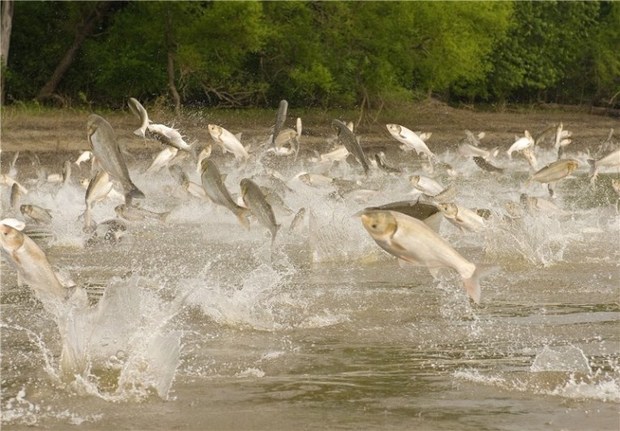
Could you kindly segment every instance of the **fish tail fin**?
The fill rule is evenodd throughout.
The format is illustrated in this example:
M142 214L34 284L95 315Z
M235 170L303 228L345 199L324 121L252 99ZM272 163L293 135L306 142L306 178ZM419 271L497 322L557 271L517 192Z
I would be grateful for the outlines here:
M482 276L485 276L494 271L498 269L496 266L482 265L476 265L476 269L470 278L463 278L464 289L465 288L468 295L476 304L480 304L481 293L480 280Z

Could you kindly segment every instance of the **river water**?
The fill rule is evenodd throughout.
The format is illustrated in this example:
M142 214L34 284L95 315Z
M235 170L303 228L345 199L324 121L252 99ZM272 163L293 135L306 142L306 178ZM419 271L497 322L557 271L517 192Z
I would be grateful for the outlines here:
M78 217L84 209L84 190L78 183L36 185L26 173L27 156L17 160L21 179L31 191L21 199L52 210L51 237L39 240L53 266L87 289L96 305L89 316L74 316L73 333L61 338L55 317L46 312L27 286L18 286L15 270L3 258L1 303L2 359L2 429L170 430L174 429L253 430L257 429L506 430L618 430L620 421L620 218L610 180L619 176L613 169L602 173L593 189L588 180L585 153L569 154L580 161L580 169L557 185L555 204L561 211L508 217L505 202L518 202L521 193L548 199L546 188L537 183L525 186L529 168L522 157L494 161L507 169L503 174L490 174L450 149L437 155L456 170L454 177L438 167L433 177L444 185L456 184L458 204L491 211L483 231L465 233L443 220L440 234L470 261L499 267L483 279L481 305L470 304L456 274L448 269L434 279L425 268L404 268L375 244L354 214L365 207L413 198L409 175L427 174L416 155L392 148L386 160L403 171L392 175L373 167L367 177L355 163L319 164L306 152L297 160L269 155L240 167L229 155L213 154L233 195L239 193L239 180L274 169L285 179L287 187L260 174L254 181L277 190L289 209L276 208L276 218L282 226L272 249L268 232L254 220L246 232L229 211L184 193L166 171L144 174L153 154L135 154L129 164L132 177L148 198L139 204L155 212L171 211L165 224L152 219L130 223L119 244L96 243L87 247ZM59 357L64 343L79 345L88 362L86 372L68 377L60 371ZM311 186L294 177L303 170L354 181ZM98 222L115 217L113 208L122 201L113 199L96 205L93 216ZM179 162L194 182L201 183L194 165L187 160ZM295 213L303 206L307 214L298 228L288 229ZM45 161L50 171L59 170L65 155L56 155ZM555 160L552 150L538 150L539 166ZM3 188L2 204L8 214L8 189ZM73 176L88 176L84 165Z

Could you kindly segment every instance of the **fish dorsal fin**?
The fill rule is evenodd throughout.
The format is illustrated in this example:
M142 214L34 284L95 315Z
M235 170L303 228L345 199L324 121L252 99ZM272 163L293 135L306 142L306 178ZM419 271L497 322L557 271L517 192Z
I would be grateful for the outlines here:
M19 231L22 231L25 227L26 226L24 222L16 219L14 218L6 218L2 220L0 220L0 223L13 228Z

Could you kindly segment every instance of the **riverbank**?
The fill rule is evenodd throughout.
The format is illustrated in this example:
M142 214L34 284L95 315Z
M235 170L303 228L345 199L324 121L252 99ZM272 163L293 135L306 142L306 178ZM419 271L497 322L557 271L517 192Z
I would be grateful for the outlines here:
M455 146L464 136L465 128L474 132L486 131L486 137L481 143L486 146L508 147L514 140L515 135L522 135L527 128L534 136L553 124L564 123L564 128L573 132L572 148L581 150L595 147L607 137L611 128L617 129L620 124L617 118L591 114L583 110L516 108L495 112L457 109L434 100L430 100L397 108L385 109L358 126L356 132L361 138L362 145L398 144L387 132L385 123L396 123L417 131L432 132L428 145L439 150ZM87 119L91 112L85 109L55 109L16 105L2 108L1 151L68 152L89 149L85 128ZM188 142L208 143L212 142L206 126L211 123L218 124L236 134L241 133L243 145L266 141L275 118L276 109L270 110L186 109L180 118L175 119L172 112L146 105L152 121L176 127L182 132ZM347 121L356 121L359 113L354 111L318 110L296 109L290 106L287 125L294 128L295 117L301 117L303 122L302 145L313 146L325 145L326 139L335 133L330 126L331 120L337 118ZM162 147L158 142L139 138L132 133L139 125L139 120L127 109L117 111L93 110L108 120L113 127L121 144L130 151L157 150Z

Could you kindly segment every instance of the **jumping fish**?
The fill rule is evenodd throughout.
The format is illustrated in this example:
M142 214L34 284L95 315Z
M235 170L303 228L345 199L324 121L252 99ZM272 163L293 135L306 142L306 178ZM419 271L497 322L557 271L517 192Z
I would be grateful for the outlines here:
M151 133L159 140L165 144L183 151L189 152L190 154L194 155L195 148L184 140L182 135L177 129L161 124L148 124L147 131Z
M276 148L276 140L285 124L287 116L288 104L289 103L284 99L280 101L278 110L276 115L276 119L273 130L272 139L272 146Z
M438 203L437 207L448 221L463 231L479 231L485 227L485 223L483 218L475 212L467 208L458 205L454 203Z
M519 152L521 153L527 161L530 167L534 170L538 170L536 157L534 153L534 146L531 146L526 148Z
M243 178L240 183L241 195L245 205L258 220L260 224L267 228L271 232L272 238L272 245L275 240L276 235L280 227L277 223L275 217L272 207L267 201L265 196L258 185L248 178Z
M458 148L459 154L464 157L469 157L478 156L488 160L498 155L499 149L495 148L490 150L486 150L482 148L477 147L468 143L461 143Z
M366 211L376 210L391 211L395 211L417 219L424 222L436 232L439 232L441 220L441 213L435 205L428 204L417 200L413 200L411 201L399 201L390 203L375 207L368 207L363 210Z
M482 169L488 172L500 173L504 171L504 169L502 168L497 167L488 162L482 157L478 156L474 156L473 159L476 165Z
M249 156L248 152L235 135L218 125L208 124L208 131L215 142L221 145L225 152L227 151L231 153L239 160L247 160Z
M333 184L334 182L334 178L330 177L321 174L309 173L305 172L297 175L296 177L305 184L309 186L320 187Z
M101 170L89 181L85 196L86 209L84 213L84 226L83 230L86 232L92 232L96 225L91 217L91 212L95 204L96 203L101 201L107 197L111 191L113 186L106 171Z
M462 256L445 240L423 222L417 219L395 211L377 210L364 210L361 214L361 220L364 227L379 246L389 253L404 261L416 266L426 266L433 276L437 269L445 267L455 269L462 278L464 286L470 298L476 303L480 303L481 291L479 281L480 271L477 267Z
M401 170L388 165L386 159L385 152L381 151L375 154L375 160L379 168L388 173L399 173L402 171Z
M530 131L525 130L524 133L525 136L517 139L511 146L507 151L507 155L511 158L514 151L520 151L533 145L534 145L534 140L529 132Z
M154 219L164 223L169 215L170 215L170 211L160 213L151 211L146 209L130 205L122 204L115 207L114 209L117 215L122 218L129 221L143 221L149 219Z
M96 114L92 114L89 118L87 124L88 139L94 156L103 169L113 178L121 183L125 196L126 201L130 202L132 198L145 198L144 194L133 183L130 178L127 166L123 157L122 153L111 126L106 120Z
M43 208L39 206L30 204L25 204L20 206L20 210L23 215L27 216L33 220L37 223L41 223L46 224L51 223L52 219L51 210Z
M357 138L345 123L337 119L332 120L332 125L338 132L338 139L344 146L356 159L362 166L365 173L368 173L369 167L368 159L363 151Z
M301 118L297 118L296 123L296 129L286 128L281 130L278 134L274 141L274 145L276 152L276 154L280 153L285 154L290 154L294 153L296 158L299 151L300 142L299 141L302 131L302 123ZM287 144L290 149L286 150Z
M178 152L178 148L169 146L166 146L161 152L157 154L150 166L146 169L145 173L151 173L156 172L160 170L165 166L176 156Z
M17 271L20 280L30 286L38 297L42 300L44 307L49 311L54 312L49 307L68 296L69 291L60 283L45 254L37 244L28 236L23 233L24 224L13 219L5 219L0 222L0 245Z
M199 184L193 182L189 179L187 175L179 165L173 165L169 167L169 171L171 175L182 188L189 194L195 197L203 199L207 198L204 188Z
M390 134L397 140L406 146L406 148L415 150L418 155L422 153L427 155L429 159L436 159L436 157L429 149L425 142L426 139L430 138L431 132L420 136L406 127L396 124L386 124L386 127Z
M440 184L436 181L431 178L424 176L418 175L414 175L410 177L410 182L414 188L426 194L431 195L436 195L442 192L445 188Z
M146 110L140 102L136 99L132 97L128 101L128 105L130 109L140 120L140 127L133 132L136 135L140 136L144 138L146 131L148 127L151 122L149 119L148 114Z
M533 181L535 181L548 184L548 189L550 196L554 196L553 184L569 175L578 168L579 164L577 160L571 159L560 159L544 167L535 173L527 180L526 185Z
M202 163L202 169L201 178L202 184L207 196L217 205L223 206L235 214L241 224L249 230L248 209L240 206L235 203L222 180L219 170L213 161L209 159L205 159Z
M557 151L562 147L564 147L572 142L570 138L573 133L567 130L563 130L563 123L561 121L556 130L554 141L554 147Z
M587 159L590 166L590 171L591 183L595 181L598 175L598 172L601 167L620 167L620 149L618 149L597 160Z
M578 168L579 164L577 160L571 159L561 159L547 165L535 173L528 179L528 183L532 181L536 181L542 183L550 183L558 181L569 175Z

